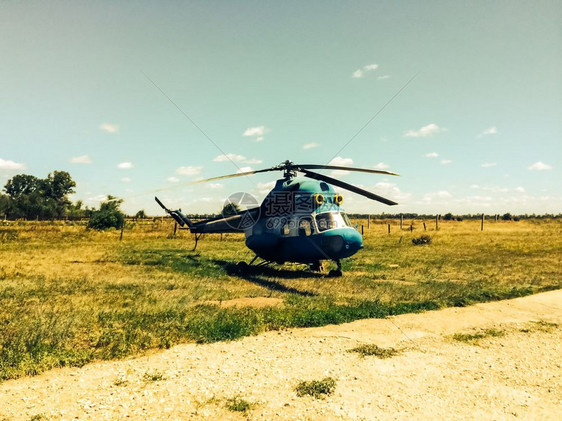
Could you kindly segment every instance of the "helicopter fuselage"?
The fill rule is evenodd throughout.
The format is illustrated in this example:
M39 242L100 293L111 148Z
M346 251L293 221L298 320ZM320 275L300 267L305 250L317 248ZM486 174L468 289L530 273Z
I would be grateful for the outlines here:
M280 263L287 262L312 263L324 260L337 260L351 256L363 247L361 235L351 224L342 207L343 197L337 194L330 185L322 181L299 178L278 180L275 187L265 198L259 209L259 214L244 230L246 237L246 246L262 259Z

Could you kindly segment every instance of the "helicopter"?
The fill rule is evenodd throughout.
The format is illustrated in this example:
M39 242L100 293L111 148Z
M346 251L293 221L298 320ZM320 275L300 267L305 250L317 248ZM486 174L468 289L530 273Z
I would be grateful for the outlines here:
M323 169L351 171L397 176L398 174L389 171L342 166L313 164L296 164L287 160L278 165L268 168L226 175L199 180L193 183L200 183L273 171L283 171L283 177L277 180L274 187L265 197L261 205L250 207L233 215L225 215L197 222L191 220L180 210L170 210L155 196L156 201L182 228L186 226L195 236L195 248L200 237L207 233L226 233L243 232L245 236L245 245L256 255L249 263L239 262L236 267L239 274L246 273L259 257L262 260L256 267L273 263L282 264L289 262L307 264L312 270L324 273L323 261L331 260L336 263L338 269L329 271L329 276L342 276L341 260L357 253L363 246L362 236L352 225L342 206L344 200L343 196L335 191L334 186L353 192L371 199L391 206L397 203L356 186L310 170Z

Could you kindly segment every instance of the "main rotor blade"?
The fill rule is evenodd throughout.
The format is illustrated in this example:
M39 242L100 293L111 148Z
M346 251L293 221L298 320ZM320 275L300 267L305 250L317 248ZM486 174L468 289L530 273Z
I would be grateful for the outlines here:
M190 184L197 184L212 181L229 178L231 178L249 175L266 172L279 170L278 168L274 167L266 169L249 171L247 172L237 173L220 176L199 180L189 183Z
M299 168L306 169L326 169L341 170L362 172L388 175L399 176L399 174L392 172L383 170L369 169L353 167L340 166L330 165L308 164L295 164L294 166L297 172Z
M383 203L389 205L397 205L397 203L383 197L375 194L363 189L340 180L307 170L302 170L307 177L326 182L333 185L340 187L347 190L361 195L366 197Z

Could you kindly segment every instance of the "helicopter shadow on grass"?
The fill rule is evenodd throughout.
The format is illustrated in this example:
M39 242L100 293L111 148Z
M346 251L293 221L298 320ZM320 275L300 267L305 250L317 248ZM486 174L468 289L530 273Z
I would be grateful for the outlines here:
M222 260L213 260L214 263L224 268L227 274L239 277L247 281L268 289L280 292L295 294L308 297L317 296L317 293L286 286L281 282L267 278L295 279L300 278L323 278L321 274L311 272L303 270L291 270L274 268L266 266L249 266L244 273L240 273L235 263Z

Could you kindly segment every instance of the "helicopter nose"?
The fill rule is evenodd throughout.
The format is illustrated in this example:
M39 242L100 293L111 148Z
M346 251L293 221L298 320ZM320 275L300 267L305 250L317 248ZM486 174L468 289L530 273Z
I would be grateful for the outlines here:
M346 232L344 237L345 241L345 248L350 254L353 254L359 250L363 247L362 237L360 233L354 229L350 229L350 230Z
M322 245L323 251L332 258L343 258L348 257L354 254L363 247L361 235L353 228L346 228L335 231L337 230L332 231L330 235L323 238Z

